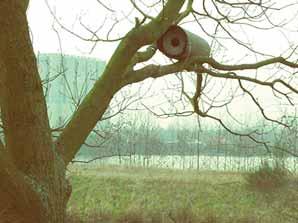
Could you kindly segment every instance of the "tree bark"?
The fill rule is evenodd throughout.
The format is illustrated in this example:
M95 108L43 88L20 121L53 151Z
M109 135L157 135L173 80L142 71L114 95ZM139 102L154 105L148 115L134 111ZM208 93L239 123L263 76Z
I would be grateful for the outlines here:
M57 223L64 222L67 199L67 193L68 187L65 177L65 164L56 151L53 145L44 96L35 58L31 44L26 16L26 10L28 1L10 0L10 1L0 1L0 25L1 29L0 42L0 94L1 118L4 126L5 144L5 149L1 148L0 167L0 222L53 222Z
M119 45L107 65L102 75L97 81L92 89L80 105L77 111L73 116L56 142L59 149L66 164L67 164L72 160L82 144L97 123L101 118L106 110L115 93L124 86L130 84L128 78L124 75L134 56L140 47L151 44L157 40L179 16L179 12L184 4L185 0L178 1L176 0L168 0L161 13L153 20L144 26L136 27L129 32Z
M146 25L134 28L122 41L107 65L104 72L72 118L55 144L52 140L45 100L34 54L30 38L26 12L29 0L10 0L8 1L0 1L0 25L1 29L0 42L0 97L1 117L4 128L5 141L0 147L0 222L29 223L64 223L66 207L71 189L65 178L66 165L71 161L90 132L103 115L114 95L117 91L127 84L124 75L135 54L140 47L152 43L167 29L178 16L179 11L185 1L169 0L158 17Z

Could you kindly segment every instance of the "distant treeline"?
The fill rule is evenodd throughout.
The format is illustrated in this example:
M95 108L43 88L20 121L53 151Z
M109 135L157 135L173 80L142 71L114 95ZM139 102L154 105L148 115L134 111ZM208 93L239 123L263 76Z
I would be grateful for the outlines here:
M183 156L194 155L225 156L259 156L268 155L268 151L273 152L279 156L285 156L287 153L280 151L284 150L296 152L298 141L298 133L297 135L298 123L296 117L289 118L288 122L292 124L293 128L271 128L267 126L259 126L255 127L259 133L254 135L255 139L263 142L267 142L269 147L265 148L263 144L255 142L247 137L243 137L230 134L221 127L210 127L207 125L199 128L195 125L189 125L189 123L180 123L173 121L171 125L166 128L162 128L158 122L156 117L150 116L150 112L130 111L121 111L117 116L107 120L99 122L95 132L91 133L85 144L81 149L78 156L86 156L90 157L99 156L106 156L113 155L122 156L137 154L148 156L153 155L179 155ZM105 66L104 62L93 58L89 58L57 54L39 54L37 57L40 73L43 83L52 128L59 128L64 126L69 118L86 95L103 71ZM108 110L107 113L117 113L118 108L114 106L114 110ZM240 132L246 133L252 131L249 129L241 129ZM59 131L56 131L52 134L56 137Z
M283 128L270 131L258 136L258 140L269 143L267 148L261 143L257 143L247 137L234 135L231 134L221 128L198 131L196 128L188 129L189 130L170 127L165 129L157 127L147 129L141 126L130 129L125 128L115 134L109 139L97 148L91 148L84 145L78 155L86 157L113 155L127 156L135 154L148 156L153 155L170 155L191 156L195 155L222 156L238 156L242 157L255 156L267 156L270 154L281 157L290 155L286 151L290 151L298 154L297 145L298 140L294 133L298 129L286 130ZM88 142L92 144L92 137L90 137Z

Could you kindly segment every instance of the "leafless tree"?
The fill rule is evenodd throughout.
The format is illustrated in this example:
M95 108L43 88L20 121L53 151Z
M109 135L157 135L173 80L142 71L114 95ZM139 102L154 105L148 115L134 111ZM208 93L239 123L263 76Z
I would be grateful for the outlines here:
M294 106L297 102L297 66L296 44L289 39L287 51L271 55L267 52L262 52L249 42L249 35L257 30L264 32L276 29L286 32L293 18L288 16L285 20L278 21L281 12L289 9L296 10L297 4L293 1L273 4L274 1L256 1L182 0L154 1L150 4L143 1L130 1L133 11L138 14L134 20L130 11L113 18L114 22L104 37L98 31L91 28L81 19L80 23L89 36L82 36L66 26L53 14L57 24L66 31L93 44L92 49L100 42L120 41L101 76L96 80L92 88L80 103L61 133L55 141L51 138L51 132L42 85L32 47L26 14L29 0L13 0L0 2L0 74L1 116L4 132L4 142L0 144L0 198L0 219L6 222L43 222L60 223L65 222L65 212L70 193L70 186L65 177L66 166L70 163L92 130L103 117L115 94L124 87L151 78L159 78L171 74L183 72L183 76L191 73L196 79L196 85L192 91L182 91L183 95L192 105L192 109L177 113L182 114L188 113L196 114L203 118L209 118L221 124L227 131L259 141L256 136L258 132L239 133L227 126L222 118L214 115L211 111L221 106L228 106L234 97L229 97L226 103L212 99L212 93L207 94L206 89L202 87L206 79L223 80L231 84L233 93L235 88L249 97L265 119L278 125L288 126L283 121L271 117L257 98L257 93L251 86L257 86L265 89L287 104ZM213 53L210 57L192 57L185 60L171 61L167 64L155 64L153 58L156 52L155 43L173 24L187 24L191 22L214 41L215 47L230 49L239 48L249 54L249 63L240 63L244 59L239 57L230 58L228 51L220 50L225 57ZM113 31L123 21L134 22L129 31L112 39ZM105 1L98 1L98 7L104 7L107 13L115 13L115 9ZM244 29L244 35L234 31ZM144 52L142 47L148 47Z

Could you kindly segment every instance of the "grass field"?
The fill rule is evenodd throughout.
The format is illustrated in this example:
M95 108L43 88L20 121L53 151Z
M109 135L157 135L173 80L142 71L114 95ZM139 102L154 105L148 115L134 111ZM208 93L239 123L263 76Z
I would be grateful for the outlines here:
M249 190L245 183L244 174L224 172L199 172L191 170L145 169L141 168L107 167L90 168L86 166L74 166L69 167L69 177L73 186L73 191L68 208L70 218L69 222L101 222L134 223L152 222L161 223L195 223L234 222L247 223L262 222L267 223L271 222L275 223L298 222L298 188L293 184L279 190L263 193Z

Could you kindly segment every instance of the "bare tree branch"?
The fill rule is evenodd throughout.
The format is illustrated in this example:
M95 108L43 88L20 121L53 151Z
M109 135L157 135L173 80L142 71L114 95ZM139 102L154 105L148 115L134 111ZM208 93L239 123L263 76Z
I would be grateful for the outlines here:
M129 32L119 45L106 67L105 70L92 89L82 102L74 115L58 138L56 144L60 151L65 162L69 163L73 158L95 125L101 118L108 106L113 96L118 90L124 86L121 79L122 75L130 64L132 59L135 54L142 46L151 44L164 33L177 17L178 13L183 5L184 1L169 0L155 20L150 21L149 23L135 28ZM101 98L101 102L97 100Z

